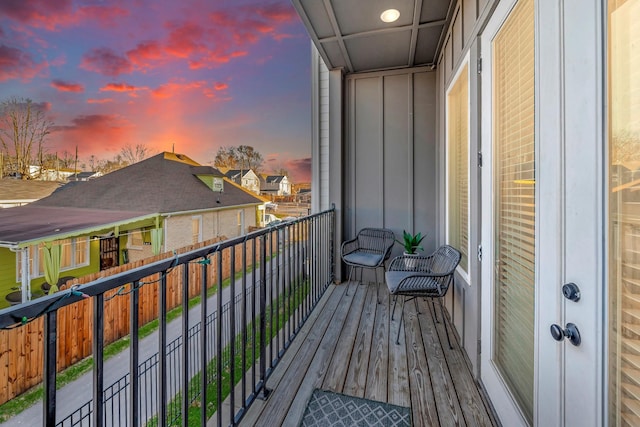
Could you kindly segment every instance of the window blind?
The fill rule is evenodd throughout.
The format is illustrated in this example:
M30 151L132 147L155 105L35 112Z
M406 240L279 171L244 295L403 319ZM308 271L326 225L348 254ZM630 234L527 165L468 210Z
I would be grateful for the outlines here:
M534 0L519 0L493 41L493 128L494 166L493 175L495 196L493 209L494 215L495 266L494 271L495 324L493 358L510 390L527 418L533 423L534 356L535 178L534 113Z
M461 251L460 266L464 271L468 271L468 241L469 227L468 182L469 170L468 153L469 135L468 64L465 64L447 97L448 131L448 148L449 166L448 177L449 187L448 191L449 203L448 208L449 244Z
M608 286L609 298L609 425L632 426L640 425L640 45L640 0L609 0L608 5L608 38L609 156L611 163L609 170L609 282Z

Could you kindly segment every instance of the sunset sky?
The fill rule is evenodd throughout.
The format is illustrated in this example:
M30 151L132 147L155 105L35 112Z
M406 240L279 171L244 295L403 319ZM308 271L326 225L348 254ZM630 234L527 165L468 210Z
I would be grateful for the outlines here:
M252 145L265 157L264 172L281 167L287 168L296 182L308 181L310 172L310 41L289 0L0 0L0 101L13 96L28 98L44 106L55 127L47 142L47 152L74 152L77 145L79 158L86 162L91 154L100 159L112 159L125 144L146 144L154 153L174 150L204 164L211 163L219 146Z

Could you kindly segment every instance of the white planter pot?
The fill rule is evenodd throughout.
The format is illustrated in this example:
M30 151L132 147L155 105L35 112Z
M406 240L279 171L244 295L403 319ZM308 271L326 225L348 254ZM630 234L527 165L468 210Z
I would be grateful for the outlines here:
M404 263L406 268L411 270L416 268L417 266L418 261L416 258L420 255L418 254L409 254L405 252L404 256L409 258L404 258Z

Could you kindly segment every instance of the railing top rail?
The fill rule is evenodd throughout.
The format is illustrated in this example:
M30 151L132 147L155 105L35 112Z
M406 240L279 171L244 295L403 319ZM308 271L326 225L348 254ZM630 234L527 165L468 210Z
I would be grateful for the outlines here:
M185 264L194 260L207 257L226 248L270 234L275 230L285 229L293 225L314 219L335 211L335 207L315 214L301 217L259 230L247 234L183 253L136 268L92 281L86 284L80 285L21 304L0 310L0 329L5 329L21 323L25 323L50 311L73 304L83 298L95 296L161 272L165 272L179 265Z

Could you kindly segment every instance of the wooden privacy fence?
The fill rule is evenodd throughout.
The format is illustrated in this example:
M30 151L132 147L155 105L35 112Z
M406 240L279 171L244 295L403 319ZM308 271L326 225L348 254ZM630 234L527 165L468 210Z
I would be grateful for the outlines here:
M42 382L43 371L44 335L44 327L43 316L25 325L9 330L0 330L0 405ZM59 372L92 354L93 308L92 300L86 299L62 308L58 310L57 321L58 346L57 355L57 368ZM124 288L105 293L104 314L104 336L105 344L111 343L129 334L130 306L130 296L127 292L131 285ZM146 284L139 288L139 314L140 324L145 324L157 318L158 304L159 273L140 281ZM163 254L75 279L62 287L61 292L76 284L85 284L102 277L113 275L161 260L172 257L173 253ZM172 309L182 304L182 282L183 266L170 271L166 276L167 309ZM217 275L217 257L222 255L222 276L224 280L230 277L230 251L226 250L211 255L211 262L207 270L209 277L208 283L215 286ZM202 264L186 264L189 269L189 292L190 298L200 295L202 280ZM219 238L180 249L180 253L187 252L223 240ZM235 251L235 259L236 272L243 270L242 251L239 246ZM251 267L253 245L247 245L247 268ZM256 259L258 260L260 240L256 239Z

